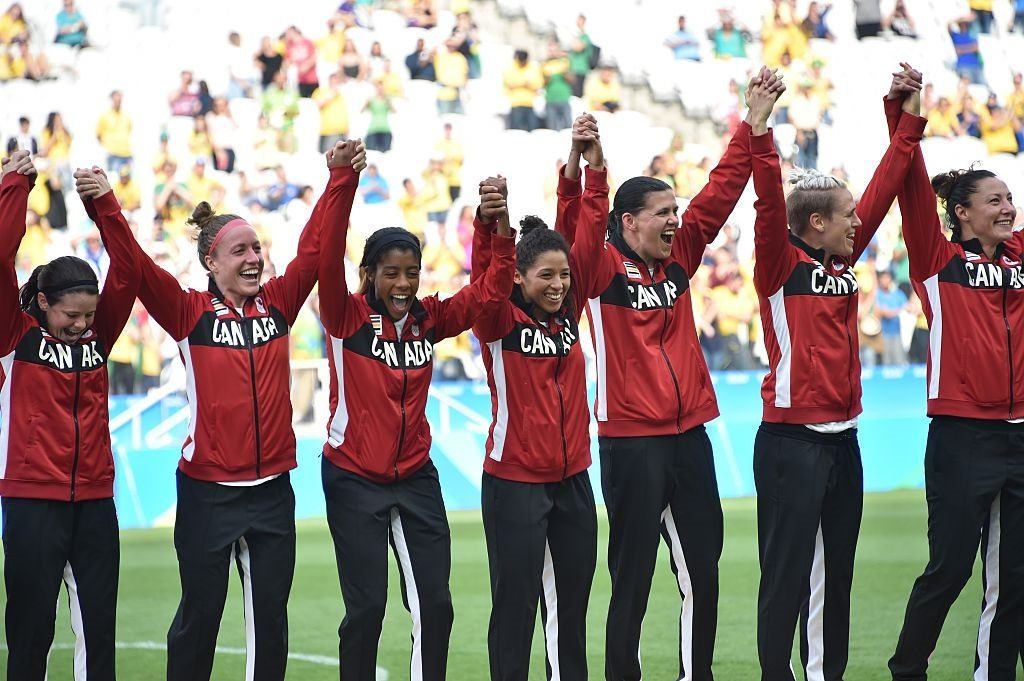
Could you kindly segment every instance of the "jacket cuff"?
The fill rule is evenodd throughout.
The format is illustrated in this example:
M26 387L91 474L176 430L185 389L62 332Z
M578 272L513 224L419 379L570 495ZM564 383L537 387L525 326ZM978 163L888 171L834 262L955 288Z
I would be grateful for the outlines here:
M96 215L112 215L121 212L121 207L113 191L111 190L92 200L94 210Z
M559 171L559 177L557 191L558 196L569 198L581 195L582 191L582 172L580 178L574 179L567 178L564 174L566 165L563 164Z
M750 150L752 154L769 154L775 151L773 129L769 128L764 134L758 135L754 135L751 131L749 135L750 143Z
M16 172L10 172L4 175L0 188L6 188L12 186L19 186L31 191L31 189L37 176L36 174L30 176L21 174Z
M920 116L903 112L896 129L897 133L903 132L909 137L915 138L919 140L923 135L927 123L926 119Z
M588 165L585 171L585 185L588 189L608 191L608 170L606 164L600 169L596 169Z
M495 234L492 240L492 255L507 256L512 257L515 253L516 230L513 229L511 236L503 236Z
M898 99L891 99L887 96L883 96L883 103L885 114L888 118L893 118L900 117L902 112L902 100Z
M330 168L330 182L333 184L353 184L357 181L358 175L353 169L351 165Z
M496 231L497 221L484 221L482 218L478 207L474 214L473 226L476 231L487 233L493 233Z

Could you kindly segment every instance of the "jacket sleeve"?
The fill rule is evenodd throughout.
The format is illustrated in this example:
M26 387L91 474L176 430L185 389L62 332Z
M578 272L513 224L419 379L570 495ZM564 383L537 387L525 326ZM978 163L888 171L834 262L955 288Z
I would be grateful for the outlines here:
M937 211L937 198L931 185L919 143L914 149L909 169L899 190L897 196L902 218L902 232L907 249L911 278L921 283L939 271L952 256L956 248L945 238ZM904 118L910 117L902 113L901 101L885 98L884 105L889 135L895 135Z
M28 196L35 178L14 173L7 173L0 184L0 264L0 356L7 355L15 348L30 324L27 317L21 309L15 261L18 250L25 234Z
M121 207L112 190L94 200L86 199L87 211L96 223L110 260L110 264L97 307L94 327L105 348L109 351L129 319L139 289L140 269L133 245L135 238L121 211Z
M911 164L915 152L923 135L926 122L924 118L907 114L899 118L895 132L883 157L864 191L856 209L857 214L863 224L856 232L854 250L851 257L851 262L856 262L869 244L896 197Z
M782 185L780 161L774 145L773 133L769 131L761 136L750 135L750 146L754 186L757 198L755 203L754 245L755 249L754 282L757 292L766 297L773 295L785 284L797 262L794 246L790 244L786 205Z
M507 301L512 292L513 274L515 263L515 236L506 237L495 235L492 239L492 262L484 275L461 289L452 297L442 300L432 297L423 301L435 318L436 341L455 336L470 328L487 308L501 301Z
M567 178L564 174L565 167L564 163L558 172L556 217L554 229L562 234L570 246L574 244L576 237L582 195L581 188L581 178L573 179Z
M471 255L471 261L470 282L474 281L485 274L491 260L491 242L496 226L496 222L483 222L478 209L474 216L473 224L474 228Z
M605 239L609 209L609 188L607 180L607 169L595 170L588 166L586 170L586 186L577 210L579 229L575 243L571 243L570 264L572 279L572 291L577 312L581 312L587 300L600 294L614 274L615 270L605 248Z
M737 129L718 164L711 172L708 184L692 199L682 216L681 224L673 243L673 256L683 264L688 275L692 276L701 261L706 246L716 237L735 207L746 186L751 173L751 164L749 143L750 125L744 121Z
M269 280L263 287L264 294L284 312L289 326L293 324L317 280L319 264L321 225L324 209L325 198L335 177L333 172L327 188L318 200L299 238L296 255L288 265L284 273Z
M347 338L357 327L355 309L351 304L351 296L345 278L344 258L351 211L358 185L358 174L349 166L331 168L330 181L322 199L322 241L319 257L319 288L321 321L329 334L336 338Z

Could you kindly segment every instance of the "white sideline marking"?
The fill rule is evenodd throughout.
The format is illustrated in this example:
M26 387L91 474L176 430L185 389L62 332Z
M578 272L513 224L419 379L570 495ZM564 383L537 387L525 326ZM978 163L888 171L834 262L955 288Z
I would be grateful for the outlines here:
M337 657L299 653L288 653L288 659L317 665L338 667L339 663ZM166 651L167 647L165 643L150 641L124 642L115 642L115 648L120 649ZM242 648L218 646L215 650L218 654L246 655L246 650ZM376 681L388 681L389 673L385 668L376 667ZM74 644L68 643L54 643L51 649L64 650L74 650ZM0 650L8 650L6 643L0 643Z

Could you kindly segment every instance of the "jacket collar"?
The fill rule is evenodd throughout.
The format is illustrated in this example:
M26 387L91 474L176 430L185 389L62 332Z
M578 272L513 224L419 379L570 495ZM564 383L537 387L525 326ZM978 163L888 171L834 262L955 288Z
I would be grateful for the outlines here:
M965 250L986 257L984 251L983 247L979 239L976 237L971 239L957 241ZM992 258L992 261L998 260L1004 253L1005 249L1005 244L1001 243L997 245Z
M620 232L616 230L609 235L609 241L621 254L641 265L647 267L646 261L633 250L626 242Z
M523 295L520 284L514 284L510 300L513 304L524 312L532 319L539 324L542 324L536 312L537 306L533 303L527 301ZM562 306L556 314L551 316L551 319L557 321L561 324L572 316L572 309L571 296L566 295Z
M234 312L235 310L227 301L225 296L216 283L213 277L209 275L208 280L208 292L210 293L221 301ZM246 305L252 297L247 297L243 303L242 308L244 309ZM262 285L259 290L259 293L262 293Z
M791 232L789 235L789 239L792 244L803 251L809 256L820 263L824 264L826 254L824 249L815 248L811 246L803 240Z

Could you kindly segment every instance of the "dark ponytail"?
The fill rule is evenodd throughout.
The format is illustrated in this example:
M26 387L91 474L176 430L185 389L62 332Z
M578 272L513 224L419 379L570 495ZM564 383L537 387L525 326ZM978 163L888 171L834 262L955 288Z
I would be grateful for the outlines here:
M536 216L529 215L524 217L520 222L520 229L521 237L516 247L516 267L521 274L525 274L541 254L551 251L560 251L569 256L569 247L562 234L551 230L543 220Z
M422 258L422 249L419 239L409 231L400 227L386 227L374 231L366 241L362 258L360 262L360 283L358 293L365 294L369 292L370 284L369 272L375 269L379 261L388 253L396 251L414 253L418 261Z
M61 256L47 264L36 267L20 290L20 304L22 310L32 315L41 323L45 323L45 315L38 305L38 295L41 291L50 305L58 304L65 296L76 293L99 295L99 290L97 276L89 264L81 258L70 256Z
M962 238L960 221L956 213L956 207L962 205L968 208L971 204L971 197L976 190L978 183L983 179L997 177L994 173L988 170L972 168L965 169L956 169L934 176L931 180L932 187L940 200L946 215L946 221L953 233L953 239L958 242Z
M190 218L185 221L194 228L193 237L196 241L199 260L204 269L209 270L206 261L217 235L224 226L233 220L241 218L235 214L216 214L211 205L207 201L202 201L195 208Z
M607 227L609 235L621 235L622 227L622 216L627 213L634 214L641 210L644 206L647 194L666 190L673 191L671 186L662 180L656 178L644 176L637 176L628 180L621 185L616 192Z

